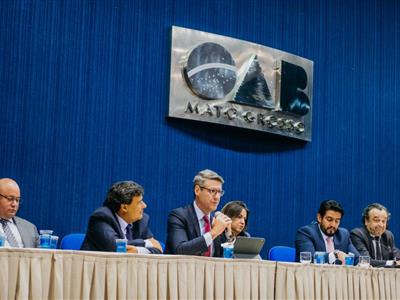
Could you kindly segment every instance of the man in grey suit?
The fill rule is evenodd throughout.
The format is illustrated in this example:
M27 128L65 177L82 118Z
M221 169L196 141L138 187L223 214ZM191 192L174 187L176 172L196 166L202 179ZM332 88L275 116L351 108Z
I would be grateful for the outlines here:
M221 238L220 236L231 223L231 219L222 213L215 219L213 213L216 209L224 192L221 187L224 182L222 177L213 171L207 169L199 172L195 177L193 181L194 201L186 206L174 209L168 216L167 229L167 241L165 254L172 254L206 256L211 256L218 257L222 256L221 243Z
M7 178L2 178L0 181L0 233L2 233L6 236L5 247L32 248L37 247L38 238L38 234L36 226L26 220L16 216L21 201L20 194L20 190L18 185L14 180Z
M400 262L400 250L396 247L393 234L391 231L387 230L387 223L390 217L390 214L386 207L378 203L369 204L363 211L362 216L363 227L356 228L351 231L351 238L354 245L357 248L361 255L370 256L371 260L371 265L375 267L398 267Z

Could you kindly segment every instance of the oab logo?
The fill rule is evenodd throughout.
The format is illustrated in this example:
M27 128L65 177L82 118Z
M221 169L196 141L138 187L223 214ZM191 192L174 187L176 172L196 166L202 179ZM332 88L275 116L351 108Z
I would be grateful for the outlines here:
M187 84L195 94L204 99L222 99L234 88L236 81L236 68L235 63L230 53L222 46L218 44L209 42L201 44L191 51L184 69L184 73Z
M241 40L205 32L173 26L172 34L169 109L168 116L171 117L243 128L271 133L303 140L311 141L312 106L313 62L305 58L265 46Z
M304 91L307 86L307 73L301 66L282 60L280 64L280 93L277 100L272 98L271 92L259 61L257 55L253 54L244 64L241 69L245 70L245 74L238 76L235 61L229 51L219 44L211 42L206 42L195 47L190 53L184 66L183 73L187 84L191 91L202 99L211 100L216 100L225 98L228 94L232 92L232 96L228 101L234 102L246 105L286 112L301 116L306 115L310 110L310 101L308 96Z

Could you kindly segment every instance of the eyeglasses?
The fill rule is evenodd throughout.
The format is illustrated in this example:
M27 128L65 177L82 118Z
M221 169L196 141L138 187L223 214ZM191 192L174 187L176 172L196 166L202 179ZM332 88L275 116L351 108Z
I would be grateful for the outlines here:
M220 194L221 198L224 195L225 191L223 190L213 189L212 187L212 189L202 186L199 185L199 186L201 189L205 189L213 196L217 196L215 195Z
M14 201L18 204L20 204L22 202L21 197L7 196L0 194L0 196L8 200L8 202L12 202Z

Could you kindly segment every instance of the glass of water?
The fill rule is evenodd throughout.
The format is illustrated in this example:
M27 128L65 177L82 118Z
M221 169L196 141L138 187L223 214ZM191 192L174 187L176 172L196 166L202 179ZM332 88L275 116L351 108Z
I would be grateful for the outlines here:
M42 248L50 248L51 246L51 236L53 232L52 230L40 230L39 243L39 247Z
M116 252L124 253L127 252L127 239L118 239L114 240L116 241Z
M233 243L226 242L226 243L221 244L221 245L223 249L223 257L226 258L233 258L233 251L234 247Z
M318 251L317 250L314 254L314 264L325 264L326 260L325 261L326 254L327 256L326 252Z
M312 257L311 252L300 252L300 257L299 255L300 261L303 264L307 264L311 263Z
M0 247L4 247L5 243L6 237L4 234L0 232Z
M354 254L352 253L348 253L345 257L345 265L352 266L354 265Z
M57 246L59 237L54 235L51 235L50 244L50 248L55 249L57 249Z
M358 265L363 268L368 268L370 265L370 257L368 256L360 256L359 258Z

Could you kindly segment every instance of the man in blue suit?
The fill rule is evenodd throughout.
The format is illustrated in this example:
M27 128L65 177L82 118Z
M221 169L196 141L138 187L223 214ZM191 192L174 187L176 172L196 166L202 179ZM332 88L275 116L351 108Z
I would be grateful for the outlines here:
M320 251L328 253L328 262L332 264L344 264L346 254L350 252L354 254L356 262L359 255L359 253L352 243L350 237L348 230L343 228L339 228L340 222L344 214L344 211L341 205L335 200L326 200L321 203L317 216L318 223L311 224L298 229L295 242L297 260L299 260L299 252L311 252L313 256L315 251Z
M194 194L195 200L190 204L184 207L177 208L169 213L167 225L167 240L165 253L174 254L222 257L220 236L231 223L231 219L221 213L211 222L213 218L213 213L217 207L223 194L222 185L224 181L222 177L213 171L207 169L199 172L193 179L194 189Z
M131 253L139 253L143 254L154 253L162 253L162 249L160 243L154 239L153 235L148 225L149 221L149 216L142 211L147 207L143 199L144 190L140 185L132 181L121 181L112 185L103 204L103 206L94 211L90 218L85 239L80 250L116 252L116 239L127 239L127 251Z

